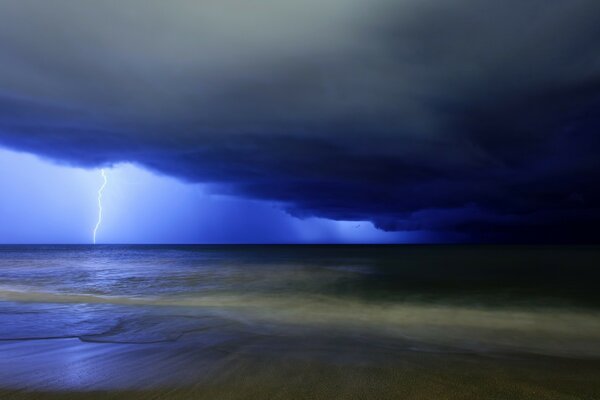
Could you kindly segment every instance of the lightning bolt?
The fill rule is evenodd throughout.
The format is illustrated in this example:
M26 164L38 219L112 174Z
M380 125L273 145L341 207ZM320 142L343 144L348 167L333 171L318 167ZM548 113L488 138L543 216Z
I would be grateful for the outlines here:
M104 169L101 169L101 174L103 178L103 183L99 189L97 193L98 193L98 218L97 222L93 231L93 243L96 244L96 238L97 232L102 222L102 197L103 191L107 183L107 177Z

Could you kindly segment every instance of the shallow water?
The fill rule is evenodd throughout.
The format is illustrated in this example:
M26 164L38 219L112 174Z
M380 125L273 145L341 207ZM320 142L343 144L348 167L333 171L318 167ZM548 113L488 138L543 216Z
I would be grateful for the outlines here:
M284 360L287 366L311 363L339 368L384 368L396 372L408 358L416 362L433 357L483 357L494 366L498 359L540 357L579 360L595 369L600 358L600 296L597 290L600 247L420 246L155 246L4 246L0 252L0 387L52 390L141 389L190 385L220 373L223 365L243 376Z

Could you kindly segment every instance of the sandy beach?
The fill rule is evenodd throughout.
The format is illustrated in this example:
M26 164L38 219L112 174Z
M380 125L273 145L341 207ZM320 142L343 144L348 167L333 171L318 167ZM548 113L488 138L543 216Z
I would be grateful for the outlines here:
M0 395L2 399L281 399L555 399L597 399L600 394L600 362L595 360L578 360L559 357L428 353L409 351L388 353L385 349L349 347L346 355L335 355L329 359L317 356L325 344L312 342L297 350L277 353L256 350L259 343L244 346L239 343L235 352L233 343L200 347L197 342L146 345L84 343L75 339L1 343L2 360L0 364Z

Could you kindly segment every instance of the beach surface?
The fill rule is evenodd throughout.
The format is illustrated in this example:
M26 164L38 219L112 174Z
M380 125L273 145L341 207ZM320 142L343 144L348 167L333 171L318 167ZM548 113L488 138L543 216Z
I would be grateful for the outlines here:
M34 343L16 343L2 348L2 355L11 362L2 361L2 382L11 386L0 391L2 399L148 399L218 398L223 399L329 399L333 398L362 399L597 399L600 392L600 362L552 357L430 353L407 351L371 350L364 354L368 345L351 350L350 343L345 354L332 354L329 360L319 354L328 344L305 346L294 351L259 350L260 343L234 349L229 345L202 347L192 343L164 345L101 344L83 343L76 339L39 340Z

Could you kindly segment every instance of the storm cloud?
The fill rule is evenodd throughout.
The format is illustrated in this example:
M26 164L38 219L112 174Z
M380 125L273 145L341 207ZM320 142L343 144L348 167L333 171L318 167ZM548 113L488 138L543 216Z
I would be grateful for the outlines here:
M339 220L369 220L382 230L418 230L463 235L468 240L531 241L599 241L600 207L600 2L593 0L476 1L472 0L342 0L244 1L240 0L152 1L5 0L0 3L0 145L78 166L93 167L129 162L188 181L208 183L215 192L277 202L295 217L316 216Z

